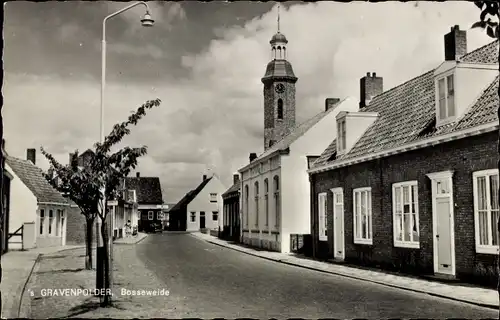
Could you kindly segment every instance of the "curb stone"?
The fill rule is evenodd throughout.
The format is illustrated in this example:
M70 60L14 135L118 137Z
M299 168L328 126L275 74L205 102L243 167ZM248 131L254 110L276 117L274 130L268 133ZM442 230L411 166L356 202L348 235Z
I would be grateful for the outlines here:
M43 254L38 254L37 258L35 260L28 276L25 282L21 293L18 310L18 318L30 318L31 316L31 299L28 292L27 293L26 288L31 279L33 273L35 269L38 265L40 261ZM25 302L24 305L23 306L23 301Z
M358 280L377 284L393 288L401 289L402 290L420 293L455 301L469 304L491 309L498 310L499 306L473 301L448 296L443 294L432 292L425 291L418 289L411 288L387 283L386 282L359 277L339 272L325 270L309 266L301 265L297 263L291 262L284 259L279 259L262 256L254 253L225 245L208 239L204 239L200 237L194 236L194 237L212 244L257 257L271 261L312 270Z

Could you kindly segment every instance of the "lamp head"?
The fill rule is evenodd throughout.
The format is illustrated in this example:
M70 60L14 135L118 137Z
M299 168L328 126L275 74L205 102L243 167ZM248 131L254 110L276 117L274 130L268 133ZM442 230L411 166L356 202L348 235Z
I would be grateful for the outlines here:
M154 21L149 13L150 12L146 12L146 13L143 18L144 19L141 19L142 26L147 27L152 27L154 25Z

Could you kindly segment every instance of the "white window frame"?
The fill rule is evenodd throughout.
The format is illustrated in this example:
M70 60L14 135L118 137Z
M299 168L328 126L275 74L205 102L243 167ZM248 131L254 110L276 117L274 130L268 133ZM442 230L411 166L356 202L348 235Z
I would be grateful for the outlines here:
M164 213L160 211L158 212L157 213L157 220L163 220L164 218Z
M327 232L327 192L323 192L318 194L318 223L319 229L318 227L319 235L319 241L328 241Z
M346 147L346 116L342 116L344 117L338 119L337 122L337 153L341 153L345 151Z
M373 229L372 206L372 200L371 187L365 187L353 189L353 230L354 234L353 235L355 244L360 244L373 245ZM357 221L356 217L358 213L357 209L358 205L356 202L356 194L359 193L362 195L365 191L369 193L369 197L367 197L366 208L367 218L369 222L369 226L367 230L368 237L366 238L357 237ZM359 206L361 212L361 202ZM360 232L361 235L361 229Z
M47 234L51 236L55 235L54 234L54 226L55 214L56 210L54 209L49 209L49 214L48 221L49 219L48 228ZM52 218L50 215L51 211L52 213Z
M45 209L40 209L39 212L40 225L39 226L38 234L43 236L46 233L45 228L45 220L46 218L45 213Z
M416 231L420 239L419 220L419 214L418 191L418 181L406 181L404 182L394 183L392 187L393 229L393 237L394 247L416 248L420 248L420 241L413 241L413 232L410 233L410 241L404 241L404 223L405 215L410 215L412 221L413 215L415 215ZM401 225L402 240L397 239L397 222L396 203L396 193L399 189L401 193L400 198ZM410 189L409 195L410 207L410 213L404 213L403 188L408 186ZM417 196L414 200L413 188L414 186L417 191ZM411 203L415 202L415 212L412 212L412 208ZM413 224L411 228L413 231Z
M128 190L128 192L130 192L132 196L130 197L132 198L131 201L135 203L137 198L136 195L136 190L134 189L132 190Z
M217 202L217 195L219 194L215 193L210 193L210 202L215 203L213 202Z
M436 125L443 125L451 122L455 120L457 115L456 100L456 78L453 70L445 73L436 78L435 85L435 89L436 99L435 97L436 105ZM446 114L446 118L441 118L440 113L440 107L439 82L444 79L444 101ZM453 94L452 98L453 104L453 111L454 113L451 117L449 114L449 106L450 102L448 94L449 94L448 89L448 78L451 77L453 82Z
M154 220L154 211L148 211L148 220Z
M196 212L190 212L190 222L192 223L196 223Z
M493 238L492 240L493 228L497 228L496 224L491 226L491 200L490 196L491 194L490 190L491 186L489 177L491 176L498 175L498 169L488 169L490 170L485 170L473 172L473 187L474 209L475 235L475 247L477 253L489 254L493 254L497 255L499 252L499 245L493 245ZM485 245L480 245L480 232L479 213L478 190L478 186L477 179L480 177L486 177L486 191L487 216L488 228L487 232L488 236L488 242L491 244ZM499 184L500 182L500 176L499 178Z

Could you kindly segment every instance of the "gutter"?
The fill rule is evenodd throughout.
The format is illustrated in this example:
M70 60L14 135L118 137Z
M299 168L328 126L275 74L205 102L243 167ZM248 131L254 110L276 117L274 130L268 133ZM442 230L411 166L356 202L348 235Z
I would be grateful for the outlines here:
M386 150L371 154L360 156L354 158L343 160L308 170L307 171L308 174L312 174L324 172L339 168L373 160L406 152L452 141L464 138L478 135L498 130L499 126L498 122L491 122L486 124L471 128L421 140L408 143L399 147Z
M71 204L67 203L50 202L40 202L39 200L38 204L41 205L48 205L65 206L71 206Z

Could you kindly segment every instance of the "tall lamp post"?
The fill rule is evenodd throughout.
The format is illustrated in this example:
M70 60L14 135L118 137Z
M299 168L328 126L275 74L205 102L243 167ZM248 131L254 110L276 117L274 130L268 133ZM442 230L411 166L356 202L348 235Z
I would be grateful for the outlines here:
M106 78L106 22L110 19L137 6L141 5L145 7L146 11L144 17L140 20L143 27L151 27L155 24L150 14L150 8L146 2L141 1L132 4L105 17L102 26L102 51L101 94L100 117L100 142L104 143L104 102ZM114 217L111 214L111 222L108 227L108 243L104 244L103 236L101 233L99 219L97 219L96 227L97 229L97 254L101 259L97 258L96 272L97 274L96 284L98 289L103 289L104 272L104 268L102 256L104 245L108 248L109 258L109 262L110 281L109 286L112 287L113 256L112 251L113 240L112 242ZM100 214L105 217L106 208L105 191L105 186L101 189L102 197L102 205L98 208L105 211Z

